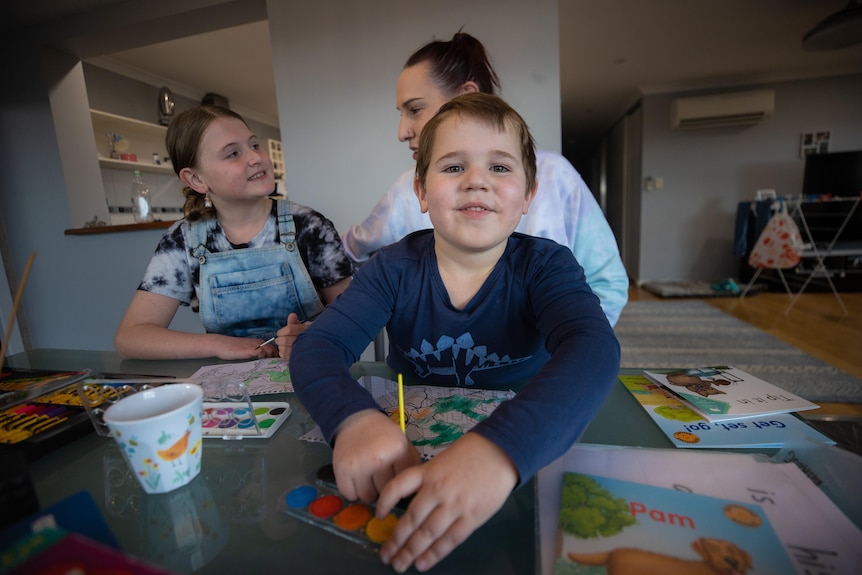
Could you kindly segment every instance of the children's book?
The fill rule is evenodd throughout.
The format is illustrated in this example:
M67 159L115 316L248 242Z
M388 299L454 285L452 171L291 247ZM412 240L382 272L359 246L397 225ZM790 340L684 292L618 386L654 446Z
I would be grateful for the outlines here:
M605 567L607 573L791 573L795 570L761 505L582 473L564 472L558 525L559 545L554 573L560 575L601 572L593 568Z
M862 505L858 504L858 477L862 476L862 458L841 448L811 442L809 446L795 446L770 458L757 454L738 453L721 450L692 450L576 444L561 457L538 472L536 480L542 575L553 575L561 543L559 522L563 505L561 496L564 473L571 472L633 482L683 492L739 502L747 507L760 506L796 568L792 569L768 570L754 558L754 567L745 574L770 573L809 575L815 573L862 574ZM696 573L694 569L684 569L682 573ZM645 569L634 569L634 573L646 573ZM582 568L569 562L567 567Z
M710 422L762 415L794 412L818 408L817 405L752 375L731 366L710 366L701 368L661 371L644 371L645 375L678 397Z
M644 375L620 375L619 379L640 404L667 437L679 448L777 448L809 439L831 445L835 442L792 414L784 413L754 416L726 421L710 422L692 409L684 402Z

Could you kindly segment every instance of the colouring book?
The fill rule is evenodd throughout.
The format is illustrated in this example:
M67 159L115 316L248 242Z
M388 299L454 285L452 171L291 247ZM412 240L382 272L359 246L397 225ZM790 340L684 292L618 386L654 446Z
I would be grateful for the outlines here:
M500 403L515 396L514 392L460 387L446 387L414 385L404 387L406 434L424 460L432 458L493 412ZM371 394L384 411L397 422L398 412L397 382L374 376L363 376L358 380ZM307 441L324 442L324 437L318 426L300 438Z
M559 525L563 474L570 472L621 480L740 502L749 506L759 504L795 567L769 573L808 575L815 573L846 574L862 574L862 538L860 505L845 503L856 494L855 478L862 472L862 462L858 456L835 447L810 442L810 446L796 446L791 450L783 450L772 461L764 456L723 451L660 449L581 444L576 444L561 457L539 471L536 477L541 575L552 575L560 549ZM828 491L843 492L842 507L836 506L826 493L828 486ZM747 575L767 572L756 562ZM859 519L856 525L848 516L851 512Z
M629 481L573 472L563 472L558 528L559 546L554 575L572 575L603 572L594 567L606 567L606 573L674 573L781 574L793 572L794 568L762 508L756 503L736 501Z
M288 360L276 358L265 358L251 361L236 363L229 363L204 366L197 370L189 379L195 381L224 379L233 382L244 382L250 396L290 392L294 392L288 368Z
M817 408L817 405L743 371L730 366L710 366L698 368L662 371L658 372L644 371L645 375L681 399L710 422L760 415L794 412Z
M679 448L725 448L736 447L779 448L785 445L809 439L832 445L837 443L791 414L784 413L755 416L727 421L710 422L664 388L643 375L620 375L619 379L668 438Z

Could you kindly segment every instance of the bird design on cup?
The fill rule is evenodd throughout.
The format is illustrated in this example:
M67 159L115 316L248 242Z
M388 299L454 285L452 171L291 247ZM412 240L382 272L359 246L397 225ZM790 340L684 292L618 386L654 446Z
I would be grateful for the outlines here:
M169 461L174 461L184 454L188 446L188 442L191 431L187 430L183 436L169 448L162 450L157 450L157 454L162 460Z

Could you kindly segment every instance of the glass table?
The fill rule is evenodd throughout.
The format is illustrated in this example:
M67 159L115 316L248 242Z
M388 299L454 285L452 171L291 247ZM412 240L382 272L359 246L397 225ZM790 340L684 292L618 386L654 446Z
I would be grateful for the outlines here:
M33 461L28 467L43 509L83 490L89 491L125 553L181 573L311 572L316 573L392 573L373 553L352 542L294 519L278 509L285 493L332 460L330 446L298 439L316 426L293 393L252 397L256 401L288 401L293 413L270 439L247 438L233 441L211 438L205 440L201 474L189 484L167 494L147 497L127 470L118 448L111 439L91 432ZM511 495L502 509L434 569L433 573L468 573L521 574L538 572L535 480L531 481ZM101 373L188 377L204 365L223 363L215 359L171 361L123 360L111 352L64 350L36 350L11 356L6 362L10 367L44 369L91 369ZM671 444L622 385L618 383L582 437L580 442L624 446L672 448ZM385 363L359 362L352 369L354 376L375 375L394 378Z

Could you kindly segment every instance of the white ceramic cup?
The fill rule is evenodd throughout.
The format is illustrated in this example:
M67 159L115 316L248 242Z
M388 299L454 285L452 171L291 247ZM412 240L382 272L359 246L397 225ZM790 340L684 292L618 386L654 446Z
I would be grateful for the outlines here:
M123 455L146 493L165 493L187 484L200 473L202 449L202 390L199 385L187 383L165 385L141 391L123 398L105 411L103 419L118 444Z

